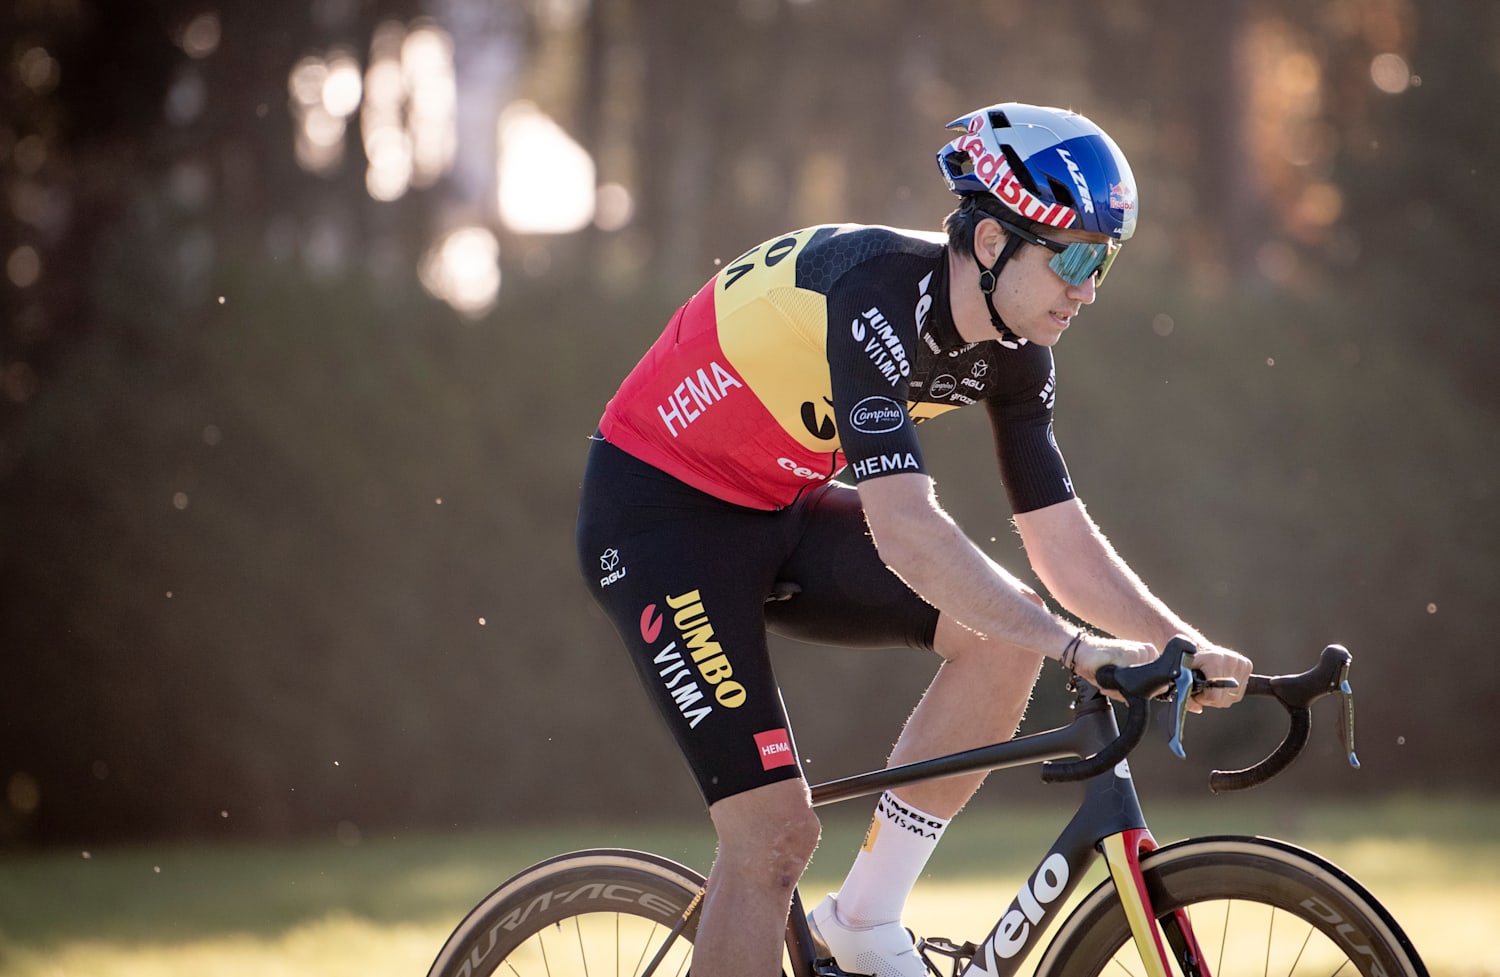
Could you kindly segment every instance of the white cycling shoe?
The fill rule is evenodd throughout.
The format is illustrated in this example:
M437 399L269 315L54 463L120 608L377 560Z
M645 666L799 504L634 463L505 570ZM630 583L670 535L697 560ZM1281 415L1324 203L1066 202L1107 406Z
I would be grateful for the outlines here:
M869 975L873 977L931 977L925 963L915 950L913 935L897 921L866 927L850 927L838 915L836 894L829 894L808 915L809 927L819 953L833 958L845 973Z

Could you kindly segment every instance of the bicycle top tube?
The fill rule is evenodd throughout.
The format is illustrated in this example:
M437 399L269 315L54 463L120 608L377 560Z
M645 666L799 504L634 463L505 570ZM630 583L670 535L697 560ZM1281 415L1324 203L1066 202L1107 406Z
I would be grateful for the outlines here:
M1008 768L1073 756L1085 757L1097 752L1119 736L1114 715L1105 699L1093 690L1076 704L1077 715L1068 725L977 748L826 782L810 787L814 807L881 792L887 789L959 775Z

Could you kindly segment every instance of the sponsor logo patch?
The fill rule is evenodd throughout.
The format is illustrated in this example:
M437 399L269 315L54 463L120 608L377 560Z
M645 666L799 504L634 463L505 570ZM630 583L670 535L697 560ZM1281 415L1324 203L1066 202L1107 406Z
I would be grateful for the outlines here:
M657 409L662 422L674 439L705 412L729 395L735 389L744 388L742 382L718 362L714 361L683 379L665 401Z
M645 606L640 617L640 629L643 639L648 643L654 643L660 635L663 623L663 617L658 612L655 604Z
M601 555L600 566L605 575L600 580L601 589L625 577L627 572L625 568L620 566L620 556L618 550L614 548L609 548Z
M787 730L783 728L754 734L754 739L764 771L796 764Z
M895 452L853 462L851 467L856 478L861 479L890 472L920 471L920 466L913 452Z
M890 398L882 396L871 396L859 401L850 412L849 418L851 426L855 431L868 434L887 433L899 429L905 421L906 413L898 403Z

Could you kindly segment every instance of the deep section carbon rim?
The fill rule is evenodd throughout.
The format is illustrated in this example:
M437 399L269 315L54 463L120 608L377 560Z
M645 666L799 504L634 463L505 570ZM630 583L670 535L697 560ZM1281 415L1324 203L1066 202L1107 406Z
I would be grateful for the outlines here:
M1386 910L1357 882L1329 862L1289 845L1264 839L1218 838L1197 840L1162 849L1143 860L1143 873L1165 940L1175 961L1175 973L1238 977L1296 977L1300 975L1386 977L1427 977L1420 957ZM1113 887L1107 883L1089 895L1059 932L1039 972L1080 977L1146 974Z
M596 850L560 856L528 869L495 890L456 929L434 963L428 977L641 977L654 962L653 977L685 977L696 930L696 912L683 924L682 920L703 882L697 873L655 855L615 850Z

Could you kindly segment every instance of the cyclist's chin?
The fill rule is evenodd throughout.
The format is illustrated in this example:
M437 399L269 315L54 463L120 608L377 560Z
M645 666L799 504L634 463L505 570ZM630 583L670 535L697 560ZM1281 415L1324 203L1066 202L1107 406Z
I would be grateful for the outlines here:
M1050 316L1042 319L1015 330L1021 337L1034 344L1049 347L1057 345L1069 323Z

